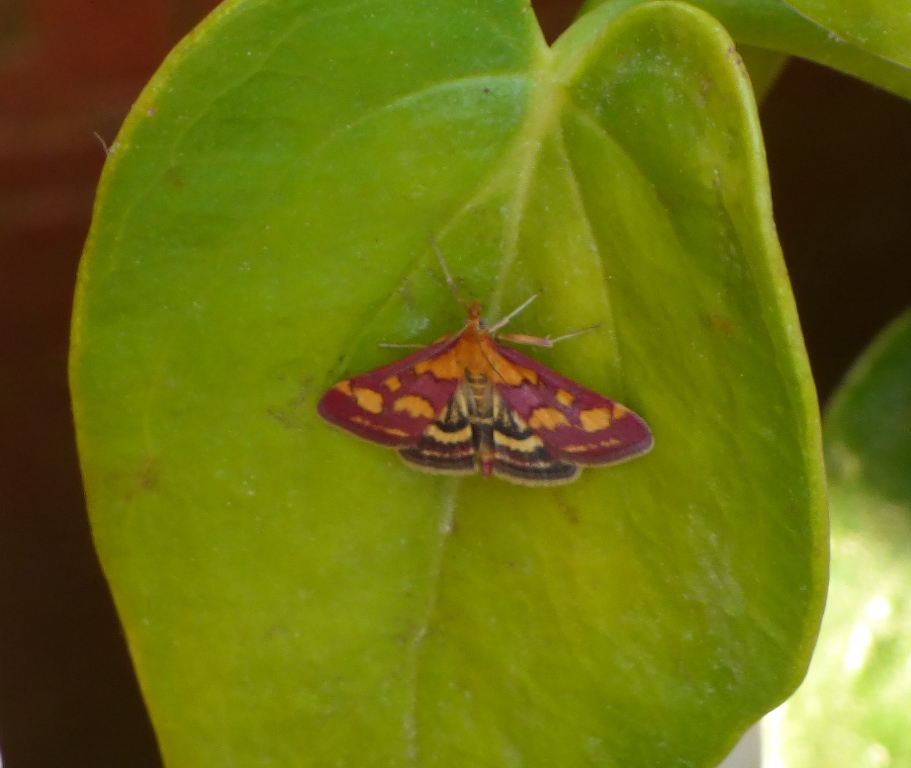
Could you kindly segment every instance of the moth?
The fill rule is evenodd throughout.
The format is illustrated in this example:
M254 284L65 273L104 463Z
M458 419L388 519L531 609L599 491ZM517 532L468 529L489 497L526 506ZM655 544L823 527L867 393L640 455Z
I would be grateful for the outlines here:
M629 409L557 373L501 341L547 347L582 332L555 338L496 333L536 298L538 293L497 323L487 328L478 301L467 302L461 298L439 250L434 246L449 287L469 315L464 327L393 363L336 383L320 399L317 410L324 420L370 442L396 449L405 462L430 473L462 475L479 471L485 478L493 475L522 485L555 485L575 481L584 466L606 465L634 458L651 450L653 437L645 421Z

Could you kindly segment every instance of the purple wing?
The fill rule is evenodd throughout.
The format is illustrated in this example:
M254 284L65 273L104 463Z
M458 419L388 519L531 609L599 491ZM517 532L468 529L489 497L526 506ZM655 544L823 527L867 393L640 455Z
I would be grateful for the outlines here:
M503 399L535 432L553 454L577 463L596 465L622 461L650 451L653 444L652 434L644 420L627 408L552 371L531 358L509 347L498 345L497 352L508 361L537 374L537 383L524 381L517 387L494 383Z
M420 363L445 353L460 335L454 334L390 364L340 382L328 390L319 401L318 412L323 419L364 439L386 446L400 448L416 445L425 429L446 407L452 398L459 383L458 379L438 379L431 372L416 373L414 369Z

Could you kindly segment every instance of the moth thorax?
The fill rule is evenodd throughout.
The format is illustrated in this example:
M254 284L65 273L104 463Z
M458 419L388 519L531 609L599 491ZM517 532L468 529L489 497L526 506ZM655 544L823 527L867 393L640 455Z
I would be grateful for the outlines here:
M489 385L489 380L486 374L482 373L474 373L466 370L466 378L476 401L480 402L484 397Z
M489 416L492 408L492 388L488 376L482 372L472 372L466 370L465 375L467 384L471 394L471 399L473 402L473 410L476 415Z
M486 374L482 372L474 372L466 369L465 374L467 380L473 387L486 385L488 378Z

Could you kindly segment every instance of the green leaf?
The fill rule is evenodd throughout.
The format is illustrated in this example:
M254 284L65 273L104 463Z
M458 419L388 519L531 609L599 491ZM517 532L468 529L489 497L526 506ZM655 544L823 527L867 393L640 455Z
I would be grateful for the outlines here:
M812 767L901 766L911 764L911 734L908 729L908 703L911 698L911 635L911 601L908 596L911 568L908 555L911 550L911 315L910 311L892 325L861 357L834 399L825 419L826 451L831 493L832 555L830 591L819 642L806 682L773 718L774 744L781 765L789 768Z
M728 36L710 16L682 4L656 3L619 14L609 7L587 15L549 50L527 4L514 0L306 2L249 0L223 7L171 56L140 99L112 149L81 271L74 320L71 376L81 458L96 543L118 606L168 766L632 766L713 764L749 724L788 695L804 673L821 613L826 571L825 510L815 397L773 226L755 105ZM614 468L586 470L575 484L552 489L517 487L495 479L450 479L415 472L389 451L326 426L315 414L316 399L336 381L398 357L379 342L424 343L459 328L465 316L445 286L428 239L435 236L463 290L497 318L543 287L544 295L510 325L515 331L558 334L598 324L598 329L537 355L543 363L626 404L648 419L657 440L651 455Z
M737 43L810 59L868 81L906 98L911 97L911 14L906 0L789 0L688 0L718 18ZM607 4L627 9L651 0L587 0L584 8L588 10Z
M810 23L826 31L829 36L837 38L839 42L896 64L907 70L911 63L911 14L907 2L896 2L892 0L866 0L862 3L845 0L790 0L789 6Z

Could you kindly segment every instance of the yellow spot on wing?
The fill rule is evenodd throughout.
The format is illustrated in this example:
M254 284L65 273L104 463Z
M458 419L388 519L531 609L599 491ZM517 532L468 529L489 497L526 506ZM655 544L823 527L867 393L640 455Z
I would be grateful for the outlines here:
M442 353L416 364L414 371L418 375L430 372L438 380L462 378L464 374L465 366L459 355L459 345Z
M407 437L408 433L397 428L380 425L362 417L357 416L353 416L351 420L356 423L363 425L375 430L397 437Z
M533 371L514 364L497 354L493 353L489 353L492 363L488 366L489 370L488 376L495 381L499 381L504 383L509 386L520 386L524 380L533 384L537 384L538 380L538 375Z
M528 423L531 428L536 430L544 428L551 430L563 425L569 426L569 422L565 415L557 409L546 407L542 407L534 410L529 418Z
M395 401L393 407L395 412L405 412L409 415L415 418L433 418L435 414L434 408L428 400L416 395L404 395Z
M333 390L334 389L344 394L349 397L353 397L352 389L349 380L343 380L333 386Z
M630 413L629 409L619 403L613 403L613 418L618 419L622 418Z
M383 400L382 395L375 391L368 388L358 387L353 387L353 395L358 406L364 410L374 414L380 413L383 409Z
M563 405L568 407L571 406L575 399L574 395L567 391L560 388L557 392L556 397L557 401Z
M394 375L390 377L383 381L383 385L388 389L393 392L397 390L401 387L401 383L398 377Z
M621 443L620 439L612 438L597 443L583 444L568 445L561 448L561 450L570 453L583 453L596 450L607 447L608 448L613 447Z
M595 432L605 429L610 425L612 418L610 410L606 407L601 407L582 411L579 414L579 420L583 429L588 432Z
M518 439L510 437L500 432L495 430L493 434L496 447L503 447L521 453L531 453L543 447L543 443L537 436L533 435L526 438Z
M468 327L459 337L453 345L440 354L422 361L415 366L414 371L418 376L428 372L439 380L463 379L467 371L476 374L482 374L493 381L511 386L520 386L525 380L535 385L538 381L538 373L512 363L498 353L496 342L484 331L475 331Z
M582 453L599 448L599 444L594 443L592 444L582 444L568 445L561 448L561 450L571 453Z
M472 436L472 431L469 425L460 430L453 432L447 432L441 429L436 424L432 424L426 429L424 434L436 442L447 444L470 443Z

